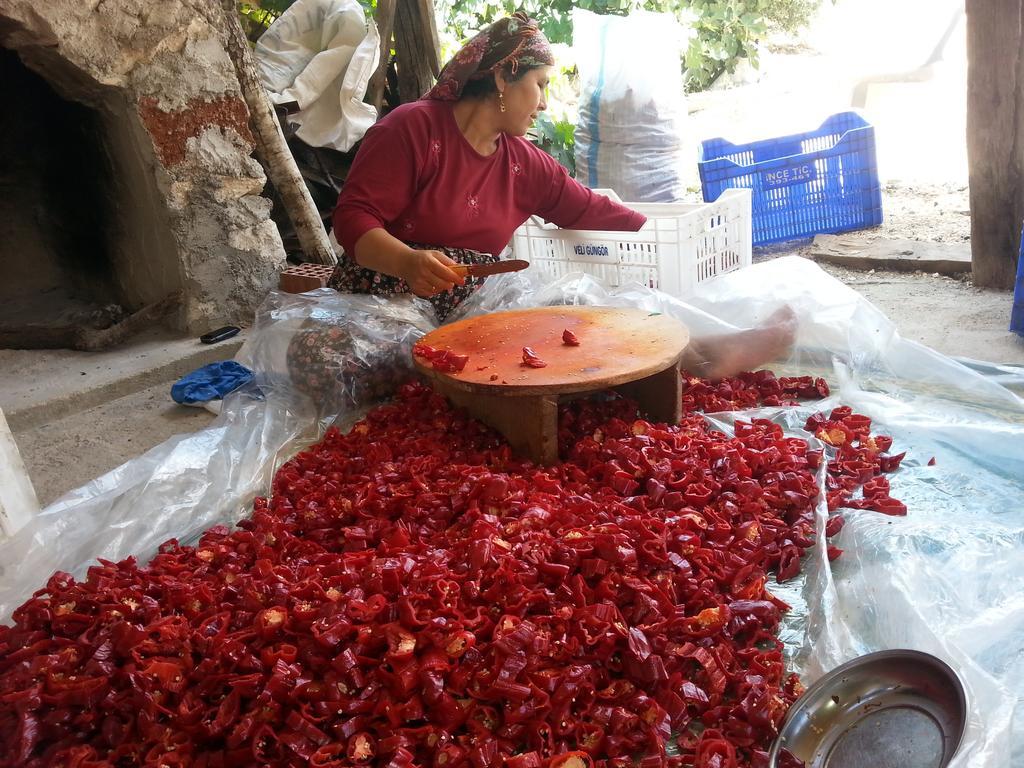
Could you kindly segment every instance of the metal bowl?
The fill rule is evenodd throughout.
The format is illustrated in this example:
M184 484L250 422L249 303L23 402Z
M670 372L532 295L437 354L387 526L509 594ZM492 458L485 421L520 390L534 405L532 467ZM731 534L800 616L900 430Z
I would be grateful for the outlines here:
M792 706L769 755L769 768L779 767L783 748L810 768L945 768L959 747L966 726L967 704L963 685L955 672L945 663L931 655L913 650L890 650L864 655L836 668L812 685Z

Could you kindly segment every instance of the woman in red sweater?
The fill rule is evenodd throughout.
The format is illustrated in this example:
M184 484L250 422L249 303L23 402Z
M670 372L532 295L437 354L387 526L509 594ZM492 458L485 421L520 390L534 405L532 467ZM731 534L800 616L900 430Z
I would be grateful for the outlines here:
M437 85L418 101L398 106L368 131L348 175L333 216L334 235L346 254L332 278L331 286L347 292L397 293L411 291L432 301L440 321L480 283L471 279L464 280L449 267L455 264L495 261L518 227L534 213L564 228L637 231L645 222L645 217L578 184L557 161L524 138L538 114L546 108L545 94L554 59L549 43L533 21L519 13L498 21L473 38L442 70Z
M498 21L469 41L443 69L435 87L418 101L397 107L368 131L348 175L333 216L334 235L345 252L328 285L346 293L394 294L411 292L430 300L440 322L481 284L482 278L462 278L451 266L495 261L518 227L534 213L564 228L635 231L645 224L645 217L578 184L555 160L524 138L546 103L545 93L553 62L551 47L534 22L519 13ZM290 345L288 355L294 383L326 405L343 393L358 405L360 383L366 368L377 368L380 387L367 390L367 397L381 396L396 377L388 376L390 349L367 361L354 354L347 330L332 326L299 332ZM795 319L783 312L763 327L728 336L691 342L684 359L685 368L698 375L720 376L755 367L791 343Z

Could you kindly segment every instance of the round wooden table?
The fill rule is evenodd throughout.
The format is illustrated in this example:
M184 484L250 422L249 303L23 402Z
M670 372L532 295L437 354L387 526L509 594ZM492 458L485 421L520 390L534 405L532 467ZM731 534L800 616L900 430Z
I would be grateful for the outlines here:
M639 309L578 306L556 306L491 313L443 326L422 338L422 344L470 356L462 372L452 373L436 370L427 359L414 355L415 364L438 392L505 436L513 448L546 465L557 461L557 408L559 400L612 388L637 401L643 413L656 422L679 423L681 403L680 357L690 338L687 329L672 317ZM530 347L547 365L538 369L523 365L523 347ZM562 338L564 330L571 330L579 340L579 346L566 345Z

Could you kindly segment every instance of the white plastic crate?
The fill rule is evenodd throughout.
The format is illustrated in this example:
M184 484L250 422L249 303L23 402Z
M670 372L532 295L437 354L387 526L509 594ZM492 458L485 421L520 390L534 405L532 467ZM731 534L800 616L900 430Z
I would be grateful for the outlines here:
M746 189L728 189L713 203L684 204L624 203L649 218L638 232L619 232L560 229L535 217L527 221L515 232L512 243L513 257L527 260L543 275L556 279L573 272L583 272L594 276L612 287L634 282L680 297L690 294L702 281L751 264L751 192Z

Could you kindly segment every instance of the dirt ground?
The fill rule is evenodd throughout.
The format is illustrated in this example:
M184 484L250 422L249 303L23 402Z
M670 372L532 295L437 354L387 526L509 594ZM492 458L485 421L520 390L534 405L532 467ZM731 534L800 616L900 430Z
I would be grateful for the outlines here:
M970 213L967 186L957 182L937 183L933 182L907 183L894 181L883 185L883 225L875 231L879 238L904 239L943 243L962 243L970 241Z
M824 270L853 288L879 308L893 321L903 337L922 343L946 355L1007 365L1024 366L1024 337L1007 331L1010 307L1006 292L976 288L969 280L917 273L877 271L861 272L837 266L822 264Z

